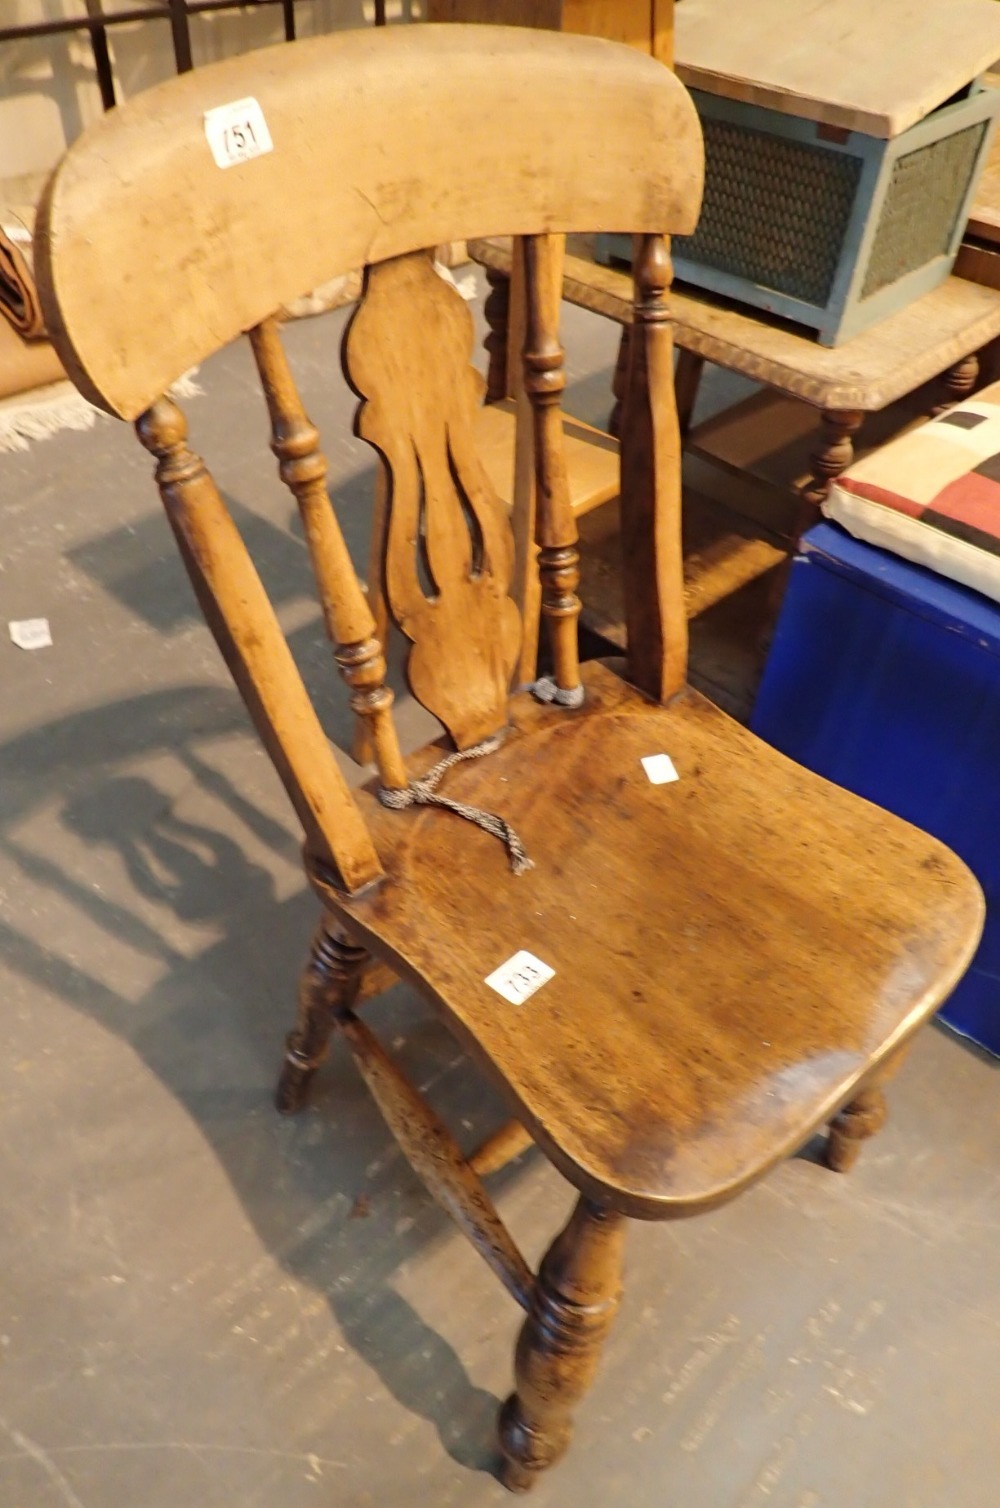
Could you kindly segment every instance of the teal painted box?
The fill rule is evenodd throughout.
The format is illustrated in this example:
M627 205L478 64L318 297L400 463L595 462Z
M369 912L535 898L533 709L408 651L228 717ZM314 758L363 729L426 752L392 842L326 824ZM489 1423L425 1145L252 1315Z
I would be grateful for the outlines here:
M677 72L690 88L704 128L707 186L695 235L673 240L675 275L682 281L813 328L824 345L840 344L940 284L951 271L1000 112L1000 89L984 88L978 79L986 60L1000 55L1000 9L986 0L955 0L925 8L915 43L898 0L821 0L796 19L786 0L682 0L677 9ZM625 237L599 237L597 260L629 260L631 249ZM936 37L929 28L949 15L951 24ZM775 46L777 32L787 33L784 48Z

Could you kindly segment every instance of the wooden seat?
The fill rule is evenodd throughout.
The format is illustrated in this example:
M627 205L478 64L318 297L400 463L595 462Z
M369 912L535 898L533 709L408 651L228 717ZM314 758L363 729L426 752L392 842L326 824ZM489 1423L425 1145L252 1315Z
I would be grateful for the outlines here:
M665 1218L703 1210L739 1192L830 1120L830 1165L846 1169L884 1114L880 1084L971 959L983 919L974 878L940 843L793 766L687 687L677 428L664 234L691 233L700 200L702 157L696 116L682 86L657 62L610 42L480 27L426 27L340 35L255 53L170 81L96 124L69 153L52 181L41 213L40 286L48 325L67 369L90 399L137 426L200 604L304 827L306 872L323 905L278 1088L279 1108L299 1109L336 1028L416 1170L526 1312L500 1428L503 1481L522 1490L561 1455L618 1303L624 1216ZM370 730L379 776L355 794L340 772L247 550L167 388L179 374L247 331L271 420L271 450L299 505L334 657ZM634 322L621 426L620 494L628 653L623 666L579 665L576 531L566 472L558 323L563 235L605 228L636 235ZM294 295L365 263L365 293L346 333L341 360L359 400L356 428L382 458L385 508L376 554L386 601L406 641L410 689L447 730L439 743L404 761L396 735L382 649L326 490L324 456L293 381L273 312ZM511 696L522 643L511 519L477 447L484 431L470 312L422 248L506 231L517 236L525 291L524 388L531 403L541 606L552 644L553 677ZM504 1095L514 1122L468 1157L363 1020L364 980L389 966L414 983ZM533 1275L481 1180L528 1139L534 1139L580 1192L573 1214ZM248 158L246 124L225 168L205 136L206 111L250 98L258 104L273 147ZM665 755L678 779L655 783L642 761Z
M790 762L690 689L662 708L639 698L611 668L585 665L586 703L570 718L523 695L512 705L513 735L492 758L453 770L445 790L458 801L503 810L536 866L523 882L510 883L502 845L475 827L426 808L401 818L372 802L364 809L381 852L396 847L390 882L353 907L352 917L415 980L433 981L435 993L476 1056L517 1098L518 1115L570 1181L645 1218L694 1213L731 1195L802 1144L926 1013L927 1003L964 971L970 893L966 868L939 844ZM554 978L523 1007L500 1006L483 978L511 954L513 940L556 970ZM649 783L640 760L667 751L681 778L663 787ZM463 875L461 910L454 908L454 874ZM873 853L868 839L875 823L881 840Z

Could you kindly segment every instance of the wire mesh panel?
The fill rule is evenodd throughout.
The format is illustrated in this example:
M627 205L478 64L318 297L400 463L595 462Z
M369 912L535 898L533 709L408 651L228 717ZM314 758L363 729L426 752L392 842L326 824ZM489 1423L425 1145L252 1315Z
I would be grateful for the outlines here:
M899 157L894 165L861 294L864 299L948 251L987 128L987 122L982 122Z
M828 302L838 264L845 228L854 200L863 164L859 158L706 116L703 121L706 156L705 194L699 227L692 237L675 237L677 255L820 306Z

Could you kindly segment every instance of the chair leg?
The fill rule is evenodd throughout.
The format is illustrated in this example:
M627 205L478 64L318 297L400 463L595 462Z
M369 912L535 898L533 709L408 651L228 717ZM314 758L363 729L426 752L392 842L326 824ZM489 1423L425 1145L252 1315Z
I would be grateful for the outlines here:
M593 1381L602 1345L620 1302L624 1217L581 1196L567 1225L554 1241L542 1262L528 1314L519 1337L515 1358L516 1390L504 1404L499 1417L499 1437L503 1458L501 1481L512 1491L527 1491L541 1472L556 1462L566 1450L572 1430L571 1412Z
M878 1133L885 1123L887 1115L885 1096L881 1087L873 1086L864 1089L838 1113L830 1124L826 1153L827 1167L838 1172L849 1172L857 1161L863 1142Z
M295 1113L303 1107L312 1078L326 1053L337 1010L351 1008L357 996L368 955L366 950L352 943L342 931L333 929L328 919L323 918L315 933L307 962L300 979L297 1025L286 1040L286 1054L275 1096L276 1107L283 1114Z

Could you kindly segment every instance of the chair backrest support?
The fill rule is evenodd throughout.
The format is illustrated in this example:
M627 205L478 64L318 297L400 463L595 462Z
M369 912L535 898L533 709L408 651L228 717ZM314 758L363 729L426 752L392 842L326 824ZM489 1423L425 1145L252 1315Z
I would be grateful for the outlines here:
M435 272L426 246L505 231L522 238L526 292L525 384L534 413L539 569L559 689L571 696L579 686L576 639L578 556L562 451L563 354L558 339L560 236L612 227L638 235L637 300L622 460L626 592L632 676L648 694L664 698L683 684L686 649L681 587L679 470L666 292L670 267L661 235L693 229L700 197L702 154L696 115L681 85L659 64L615 43L510 29L445 25L348 34L272 49L173 80L104 118L69 153L50 182L42 212L38 279L55 345L80 389L111 412L132 420L157 461L157 481L199 600L305 828L308 850L333 883L351 893L380 878L380 860L316 717L260 580L205 465L188 447L184 418L165 392L180 373L243 331L249 334L270 414L272 450L300 509L327 628L357 711L368 717L383 785L400 788L407 778L392 719L383 652L326 491L326 463L288 367L273 311L315 284L364 264L365 290L344 340L344 371L361 400L356 429L381 455L389 499L383 563L388 604L410 644L410 687L464 750L502 727L522 626L509 593L514 547L509 521L475 452L475 413L484 386L471 365L472 321L464 302ZM217 166L203 131L205 110L252 94L267 120L274 150L225 170Z

